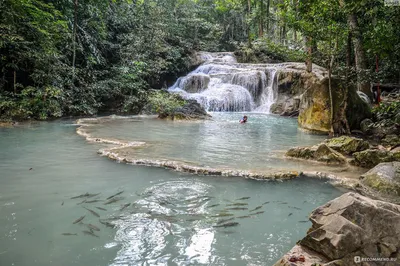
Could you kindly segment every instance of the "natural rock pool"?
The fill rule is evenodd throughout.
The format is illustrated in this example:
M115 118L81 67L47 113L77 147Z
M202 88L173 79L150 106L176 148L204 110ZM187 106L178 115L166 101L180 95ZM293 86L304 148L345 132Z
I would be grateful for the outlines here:
M15 128L0 128L0 265L208 265L271 265L292 247L298 239L302 238L310 225L306 216L315 208L343 193L324 181L308 178L301 178L282 182L250 180L236 177L199 176L158 168L120 164L96 154L97 150L112 147L99 143L89 143L76 133L75 121L60 121L20 125ZM321 141L321 137L306 134L298 130L295 120L259 114L249 114L249 124L242 125L237 122L242 114L213 113L214 120L203 122L179 122L163 121L147 117L133 117L126 119L108 119L104 122L86 127L85 132L90 132L93 137L146 142L145 146L131 149L128 155L142 158L184 161L191 164L225 168L266 170L305 167L301 162L285 160L281 156L281 150L298 145L310 145ZM107 203L106 198L122 191L120 195L113 197L119 201ZM71 199L87 192L99 195ZM72 223L84 215L82 222ZM229 224L233 226L217 227L222 224Z

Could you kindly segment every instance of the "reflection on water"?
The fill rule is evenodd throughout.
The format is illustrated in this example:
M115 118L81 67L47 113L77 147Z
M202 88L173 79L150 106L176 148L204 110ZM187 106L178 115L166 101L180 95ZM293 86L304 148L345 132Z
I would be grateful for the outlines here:
M310 224L306 218L312 209L341 194L336 188L317 180L301 179L284 182L262 182L230 177L200 177L155 168L141 167L115 163L96 154L99 145L88 144L85 140L75 134L75 128L70 121L28 125L13 129L0 129L0 265L170 265L271 265L294 245L297 240L303 237ZM217 140L214 131L219 129L211 124L202 129L209 143L197 142L198 146L217 145ZM193 126L181 123L173 138L176 144L181 133L188 138L193 132ZM254 141L265 133L261 130L254 130L249 123L242 138L248 137ZM85 198L70 199L87 192L98 195L89 198L84 203ZM117 202L106 204L106 199L121 191ZM146 137L161 141L162 133L157 136L156 130ZM228 143L229 130L225 130L222 142ZM101 230L93 230L93 237L89 223ZM82 223L72 223L84 215ZM123 130L114 127L121 135ZM223 153L215 158L223 158ZM86 209L94 211L98 217ZM179 124L167 124L174 127Z

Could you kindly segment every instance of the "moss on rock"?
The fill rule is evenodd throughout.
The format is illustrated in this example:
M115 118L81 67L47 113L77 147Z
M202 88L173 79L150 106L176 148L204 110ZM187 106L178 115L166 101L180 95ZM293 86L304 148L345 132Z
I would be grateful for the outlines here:
M369 143L363 139L346 136L340 136L342 137L334 138L330 139L325 142L327 146L343 154L350 155L354 153L355 152L357 152L365 150L369 148Z
M391 162L396 160L396 156L392 153L388 151L384 150L371 149L367 149L369 150L353 153L354 159L352 162L354 165L363 167L367 168L371 168L383 162Z
M389 163L382 163L378 165L360 177L361 183L366 186L380 193L387 194L394 196L400 196L400 162L391 162Z
M303 159L316 161L325 163L330 164L346 164L346 158L341 154L330 148L325 144L321 144L316 146L310 147L298 147L287 150L286 156L290 157Z

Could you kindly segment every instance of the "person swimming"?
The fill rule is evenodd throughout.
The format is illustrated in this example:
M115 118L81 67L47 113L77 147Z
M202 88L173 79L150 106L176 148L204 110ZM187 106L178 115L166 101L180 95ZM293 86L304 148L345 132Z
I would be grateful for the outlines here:
M249 117L245 116L238 122L242 123L246 123L248 118Z

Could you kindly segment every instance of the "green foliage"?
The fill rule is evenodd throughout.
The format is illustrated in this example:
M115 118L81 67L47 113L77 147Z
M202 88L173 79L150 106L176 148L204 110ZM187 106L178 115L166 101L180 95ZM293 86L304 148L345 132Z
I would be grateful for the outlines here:
M378 106L375 106L372 110L374 118L376 121L380 121L385 119L389 119L393 120L397 117L400 116L400 102L393 102L389 103L383 103Z
M173 112L178 108L182 107L185 105L186 101L182 99L179 95L175 94L171 94L163 91L153 91L149 93L148 100L148 106L149 104L151 110L156 113L160 115L161 117L165 117L167 116Z

